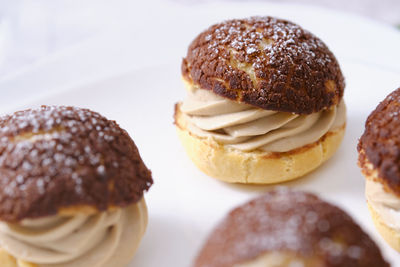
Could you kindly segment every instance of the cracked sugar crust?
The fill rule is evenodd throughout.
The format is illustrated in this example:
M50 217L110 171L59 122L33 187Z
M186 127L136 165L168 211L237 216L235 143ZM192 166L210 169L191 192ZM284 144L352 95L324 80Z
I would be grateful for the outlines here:
M189 47L187 55L182 62L182 76L189 82L202 89L211 90L218 95L265 109L302 114L309 114L338 104L343 95L345 85L343 76L336 58L321 40L299 26L291 22L270 17L252 17L247 19L239 19L226 21L212 26L195 38Z
M367 173L371 171L368 167L368 163L372 164L373 169L378 171L379 180L389 189L398 196L400 196L400 87L386 97L367 118L365 125L365 130L358 143L359 161L359 165Z
M323 201L313 194L296 191L283 187L279 187L231 211L228 215L215 229L211 234L199 254L195 262L194 267L226 267L251 261L268 252L287 252L308 259L317 259L327 266L389 266L382 257L380 250L367 234L344 212L335 206Z
M119 206L123 207L139 201L143 195L143 191L148 190L153 182L150 171L145 166L133 141L125 130L121 129L115 121L108 120L99 114L90 110L72 107L56 106L43 106L37 109L31 109L0 117L0 220L7 221L17 221L27 218L33 218L56 214L60 208L64 208L84 205L93 207L100 211L105 210L112 206Z

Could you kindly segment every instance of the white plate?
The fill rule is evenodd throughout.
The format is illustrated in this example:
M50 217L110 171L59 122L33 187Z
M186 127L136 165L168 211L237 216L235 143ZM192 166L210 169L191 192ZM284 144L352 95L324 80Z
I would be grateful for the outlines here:
M348 127L343 143L335 156L320 168L301 179L284 184L293 188L311 191L348 211L352 216L378 243L387 259L395 266L400 266L400 256L383 241L374 228L367 209L364 196L364 180L356 163L357 159L356 144L363 131L366 117L385 96L400 85L400 51L400 34L388 27L358 17L317 8L283 5L251 4L247 3L233 5L213 4L196 7L196 11L183 7L172 7L173 18L164 13L162 30L169 28L176 38L158 39L160 49L166 53L164 58L158 58L162 64L150 66L92 83L74 87L59 93L53 91L51 95L23 103L17 102L1 112L9 112L22 108L45 104L72 105L91 108L116 121L132 135L147 166L152 170L155 184L146 195L149 211L149 224L146 234L131 266L149 267L160 266L189 266L207 235L215 225L231 208L271 188L271 186L256 186L232 185L219 182L203 174L190 162L177 138L172 118L174 103L184 98L184 91L179 74L179 62L190 40L201 30L210 24L223 18L247 16L251 14L276 15L298 22L324 39L339 58L346 80L345 98L348 108ZM43 77L42 83L46 86L46 72L62 67L62 57L32 72ZM23 89L29 85L29 75L22 74L13 81ZM180 28L177 32L164 24ZM51 81L54 86L61 85L62 80L58 84ZM152 42L148 49L155 48Z

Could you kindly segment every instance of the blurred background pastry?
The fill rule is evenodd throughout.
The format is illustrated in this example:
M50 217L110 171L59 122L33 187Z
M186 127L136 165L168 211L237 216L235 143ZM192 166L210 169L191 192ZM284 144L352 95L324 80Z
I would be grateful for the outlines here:
M277 188L261 196L232 210L212 232L194 262L194 267L259 267L263 266L276 267L290 267L294 266L313 267L340 266L352 266L356 267L367 266L389 266L389 264L384 260L378 247L350 216L337 207L328 203L309 193L282 188Z
M147 221L147 210L143 194L152 184L151 172L145 166L134 143L125 130L121 129L115 121L108 120L99 114L86 109L71 107L42 106L38 109L20 111L0 118L0 258L1 266L20 267L61 267L65 266L86 267L126 266L132 258L146 229Z
M365 192L369 209L374 223L376 227L384 239L395 249L400 252L400 123L399 119L400 109L400 88L399 88L386 97L369 116L365 124L365 130L358 144L359 159L358 163L366 179L366 183Z
M346 117L345 105L342 98L345 84L343 76L336 58L322 41L299 26L291 22L270 17L253 17L246 19L236 19L223 22L212 26L197 36L189 47L188 52L182 63L182 77L188 92L187 98L175 106L175 122L179 136L189 156L202 171L211 176L228 182L249 183L276 183L300 177L316 168L333 155L341 142L345 131Z

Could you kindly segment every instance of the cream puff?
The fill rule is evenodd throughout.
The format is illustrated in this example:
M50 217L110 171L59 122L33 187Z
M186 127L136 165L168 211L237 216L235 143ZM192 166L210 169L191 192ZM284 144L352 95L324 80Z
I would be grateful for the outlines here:
M345 104L342 98L345 85L343 76L336 58L324 43L317 37L295 24L288 21L269 17L252 17L247 19L235 19L213 25L196 37L189 47L186 57L182 60L182 77L187 89L187 98L175 106L175 122L179 136L190 158L205 173L220 180L237 183L257 183L264 184L282 182L302 176L316 168L333 155L343 138L346 122Z
M372 216L373 221L377 229L385 240L395 249L400 252L400 88L399 88L386 97L369 116L365 124L365 130L359 141L358 146L359 158L358 163L366 179L366 184L365 191L368 207Z
M324 201L312 194L283 188L278 188L232 210L212 232L194 262L193 267L292 267L296 266L309 267L328 267L339 266L372 267L378 266L382 267L390 266L383 258L378 247L364 231L354 222L352 218L339 208Z
M60 106L43 106L39 108L21 111L0 118L0 265L10 267L106 267L110 266L121 267L126 266L131 260L145 231L147 223L147 210L143 194L153 183L151 173L144 164L134 143L125 130L121 129L117 123L109 120L97 113L86 109Z

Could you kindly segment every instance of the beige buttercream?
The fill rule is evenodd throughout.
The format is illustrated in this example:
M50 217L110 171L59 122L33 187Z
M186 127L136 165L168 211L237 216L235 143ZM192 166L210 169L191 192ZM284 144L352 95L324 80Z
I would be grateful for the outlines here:
M385 190L382 184L371 179L366 179L366 183L365 192L367 200L370 205L374 210L380 217L381 219L387 226L396 230L400 230L400 198L394 194Z
M189 131L198 136L204 138L212 138L218 142L238 150L245 151L259 150L271 152L285 152L316 142L325 134L329 131L337 129L343 126L346 120L346 109L343 99L339 105L326 110L308 115L300 115L291 113L266 110L242 103L235 102L217 95L212 92L207 90L191 88L188 92L188 96L180 106Z
M118 208L114 210L91 215L81 213L74 216L66 217L58 215L39 219L26 219L17 224L0 222L0 246L17 259L33 263L41 267L65 267L69 266L80 267L122 267L127 265L133 256L144 233L147 223L147 210L144 198L141 201L124 208Z

